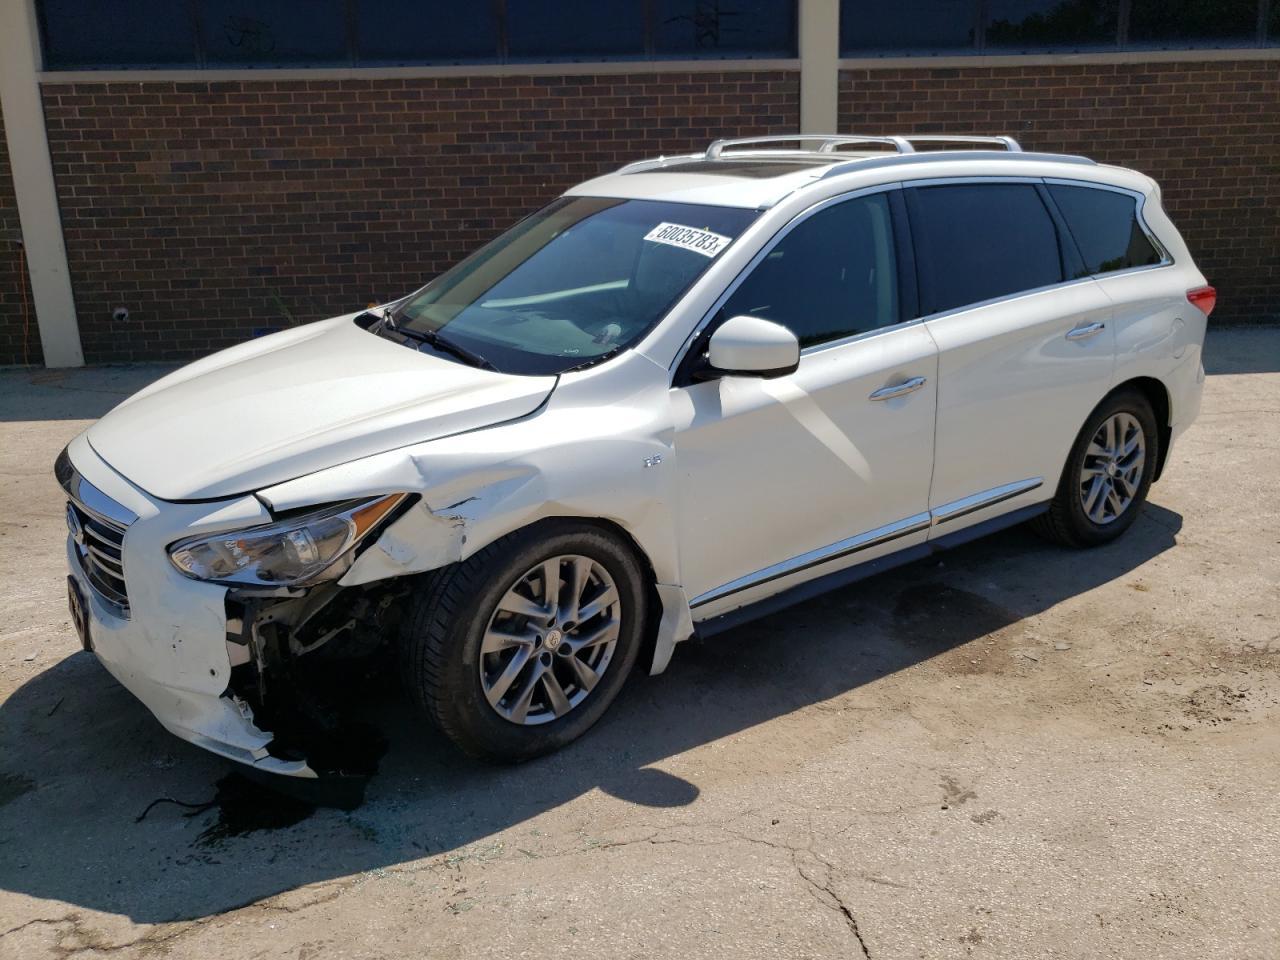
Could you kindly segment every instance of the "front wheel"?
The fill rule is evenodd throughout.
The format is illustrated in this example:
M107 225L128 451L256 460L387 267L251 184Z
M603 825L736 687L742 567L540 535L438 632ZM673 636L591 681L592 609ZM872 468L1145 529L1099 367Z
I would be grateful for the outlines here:
M643 633L645 593L639 565L625 543L601 528L562 521L547 521L496 542L474 556L426 578L424 591L412 599L401 642L410 692L437 726L466 753L485 759L512 763L553 751L579 737L596 722L619 693L637 658Z
M1159 434L1150 401L1138 390L1125 389L1108 397L1093 411L1074 443L1054 498L1047 513L1033 521L1033 528L1051 539L1072 546L1096 546L1116 540L1135 521L1146 498L1158 459Z

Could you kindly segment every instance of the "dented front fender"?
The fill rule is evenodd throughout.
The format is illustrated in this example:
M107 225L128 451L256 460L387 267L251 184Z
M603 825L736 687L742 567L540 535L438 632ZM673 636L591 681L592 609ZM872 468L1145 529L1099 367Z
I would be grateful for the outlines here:
M465 559L500 538L545 518L570 517L608 521L625 531L642 552L653 575L662 606L654 672L664 669L675 644L692 634L692 622L681 581L673 518L675 462L668 402L669 372L636 352L600 367L563 377L546 403L535 413L523 419L407 447L341 465L261 491L258 496L276 511L353 498L397 492L417 493L419 500L366 548L338 582L347 587L433 570ZM607 384L599 371L608 369Z

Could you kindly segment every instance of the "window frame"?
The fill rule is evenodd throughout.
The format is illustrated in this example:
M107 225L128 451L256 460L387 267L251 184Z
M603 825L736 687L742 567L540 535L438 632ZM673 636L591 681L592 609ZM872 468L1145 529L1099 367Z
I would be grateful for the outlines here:
M904 183L893 182L857 189L827 198L804 209L780 226L724 288L701 318L682 346L673 365L671 386L675 388L688 386L696 382L693 375L701 364L708 339L728 317L722 315L724 306L746 279L795 228L819 213L838 204L881 193L888 193L897 270L899 321L849 336L801 347L800 362L812 354L842 347L922 322L924 318L920 316L915 252L903 197Z
M1135 200L1135 217L1137 224L1161 258L1157 264L1147 264L1099 273L1089 273L1080 279L1102 279L1172 266L1176 261L1152 229L1144 216L1147 195L1143 192L1122 187L1090 181L1052 177L1040 179L1046 188L1051 185L1092 189L1122 194ZM1046 189L1046 201L1055 214L1061 218L1061 228L1070 240L1082 267L1087 265L1067 222L1053 198L1052 193Z

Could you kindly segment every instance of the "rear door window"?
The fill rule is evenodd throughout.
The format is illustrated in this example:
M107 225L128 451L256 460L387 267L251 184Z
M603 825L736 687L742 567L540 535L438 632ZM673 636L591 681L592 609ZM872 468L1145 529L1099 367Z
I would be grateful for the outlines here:
M927 315L1061 282L1065 278L1057 229L1034 184L974 183L917 187L906 191L921 283L922 312Z
M1131 195L1103 189L1052 184L1047 187L1063 216L1084 260L1088 274L1098 274L1158 264L1162 261L1162 256L1143 229L1137 217L1137 200Z

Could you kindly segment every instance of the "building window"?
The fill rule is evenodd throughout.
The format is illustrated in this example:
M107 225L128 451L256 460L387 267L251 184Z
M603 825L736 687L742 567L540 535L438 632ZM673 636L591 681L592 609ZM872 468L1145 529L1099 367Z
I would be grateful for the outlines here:
M476 0L467 4L442 0L184 0L36 0L46 70L323 66L692 59L697 58L794 58L797 54L797 0L556 0Z
M993 55L1114 50L1181 49L1255 47L1280 43L1280 0L899 0L891 5L873 0L841 0L841 55L848 58L982 54Z
M1259 22L1264 19L1255 0L1132 0L1128 37L1131 46L1162 48L1252 46L1256 42Z
M654 0L652 7L652 34L655 54L662 59L775 57L784 58L796 56L796 12L794 3L780 3L773 0Z
M551 6L543 0L506 0L506 26L509 58L521 61L589 60L594 59L643 59L646 45L644 29L645 20L643 4L628 0L558 0Z
M973 48L976 31L976 8L970 0L907 0L888 4L875 0L843 0L841 7L841 49L845 56L897 56L923 54L966 53Z
M344 0L203 0L197 5L199 30L206 64L217 67L237 66L266 67L285 65L339 65L349 62Z
M198 47L194 22L188 17L170 15L173 8L172 0L42 0L37 9L43 43L45 63L55 65L59 69L85 69L107 64L115 66L192 67L198 62Z
M356 4L355 45L357 61L359 65L388 66L427 63L450 64L496 62L499 58L499 22L495 4L483 2L459 3L448 0L379 0Z
M992 53L1007 52L1115 49L1117 43L1120 0L989 0L983 34L985 45Z

